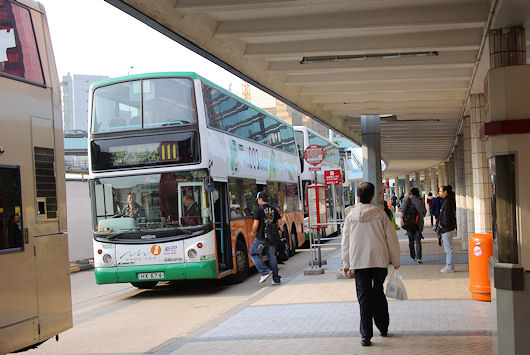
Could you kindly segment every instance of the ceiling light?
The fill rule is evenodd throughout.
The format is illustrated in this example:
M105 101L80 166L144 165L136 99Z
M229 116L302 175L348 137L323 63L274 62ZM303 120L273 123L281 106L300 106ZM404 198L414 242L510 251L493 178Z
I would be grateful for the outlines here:
M428 51L426 52L415 52L393 53L373 54L351 55L327 56L303 57L299 64L308 64L330 62L337 62L358 61L376 59L389 59L402 58L424 56L438 56L440 52L436 51Z
M398 115L386 114L381 114L383 115L379 115L380 121L382 123L404 122L438 122L441 120L439 119L432 118L418 119L400 119L396 116ZM362 116L348 115L349 116L345 116L345 118L354 119L361 119Z

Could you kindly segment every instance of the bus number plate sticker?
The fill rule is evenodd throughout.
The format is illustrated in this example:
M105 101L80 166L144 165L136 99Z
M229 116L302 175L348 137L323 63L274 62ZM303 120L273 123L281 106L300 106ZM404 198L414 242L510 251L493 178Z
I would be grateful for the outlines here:
M152 273L138 273L137 276L139 280L161 279L165 278L164 277L164 272L154 272Z

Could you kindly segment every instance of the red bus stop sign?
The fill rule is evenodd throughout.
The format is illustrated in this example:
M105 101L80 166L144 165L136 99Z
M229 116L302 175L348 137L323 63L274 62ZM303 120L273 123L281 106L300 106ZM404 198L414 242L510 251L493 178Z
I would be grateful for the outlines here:
M317 145L310 145L305 149L304 154L304 159L310 164L315 166L320 164L324 159L325 155L324 149L321 146Z
M326 170L328 171L324 171L325 185L333 185L340 184L342 183L342 179L341 170Z

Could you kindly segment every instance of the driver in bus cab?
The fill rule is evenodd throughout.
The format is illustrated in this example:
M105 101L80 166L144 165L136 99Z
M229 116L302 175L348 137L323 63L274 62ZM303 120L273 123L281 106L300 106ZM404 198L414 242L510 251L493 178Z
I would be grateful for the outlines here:
M182 196L182 201L184 208L182 215L182 226L192 226L199 225L199 207L197 203L191 195L186 194Z
M122 215L126 217L145 217L145 212L143 208L137 203L135 202L136 198L135 194L131 193L129 193L127 197L127 204L122 211Z

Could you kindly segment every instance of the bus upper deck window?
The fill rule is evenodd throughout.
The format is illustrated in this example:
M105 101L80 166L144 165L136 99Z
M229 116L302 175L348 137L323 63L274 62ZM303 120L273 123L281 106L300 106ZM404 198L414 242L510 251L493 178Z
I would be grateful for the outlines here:
M43 85L44 81L40 59L36 43L32 20L29 10L22 6L5 0L0 3L0 74L6 74L25 79Z

